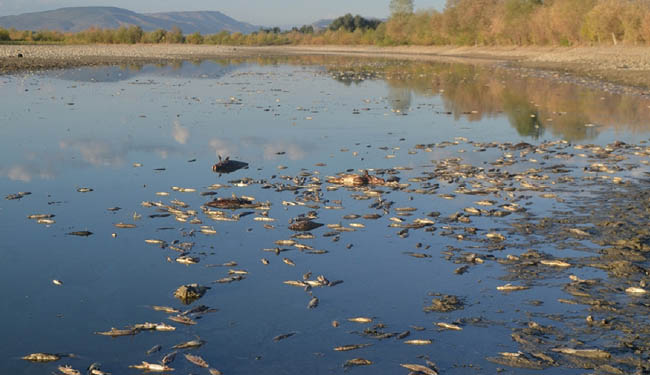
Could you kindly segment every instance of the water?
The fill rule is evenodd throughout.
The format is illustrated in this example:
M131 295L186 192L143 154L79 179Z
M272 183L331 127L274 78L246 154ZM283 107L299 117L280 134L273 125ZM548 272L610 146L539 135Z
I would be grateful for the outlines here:
M515 214L504 218L471 217L482 238L490 230L506 234L508 248L495 251L480 241L458 241L459 224L446 222L448 216L483 199L493 199L500 204L514 201L504 193L481 196L457 194L458 182L435 180L411 185L432 190L433 195L381 187L383 198L398 207L411 206L419 209L411 216L369 208L375 199L355 200L350 189L324 190L316 222L329 224L357 222L365 225L333 242L326 227L314 230L315 240L296 240L329 253L313 256L294 248L277 256L261 249L278 247L273 241L290 238L289 220L313 208L281 205L302 195L289 190L264 189L264 183L294 185L280 176L295 177L306 170L322 181L342 171L399 167L401 182L433 170L438 160L459 157L467 164L488 169L494 160L512 158L521 161L507 168L515 173L554 163L535 153L518 158L519 152L480 147L466 142L531 143L565 140L566 157L558 161L570 165L572 176L582 177L582 168L590 164L569 143L605 145L617 140L635 144L647 140L650 129L650 101L640 97L616 95L503 71L460 65L312 57L175 63L171 65L88 68L1 77L0 193L32 192L21 200L1 200L0 284L4 287L1 373L32 374L51 372L62 363L81 369L97 361L111 373L139 373L126 367L141 361L156 362L176 344L199 337L208 343L193 352L224 373L342 374L345 360L362 356L374 364L349 370L361 374L408 373L398 364L434 361L442 374L491 373L502 367L485 358L521 349L510 337L512 328L525 325L532 317L546 325L550 314L585 317L585 306L557 303L569 273L591 278L607 278L605 272L583 268L553 272L524 291L505 294L495 291L508 271L491 258L462 275L454 274L461 251L498 256L524 253L531 238L508 233ZM212 198L197 194L217 183L230 186L216 191L219 197L246 195L271 203L272 230L249 215L236 222L211 221L199 208ZM202 316L193 327L173 323L150 305L183 306L171 295L179 285L195 282L212 287L199 302L220 311ZM178 222L173 217L149 218L157 210L140 206L141 201L170 202L173 198L186 202L217 235L199 234L200 225ZM306 271L345 283L311 290L321 300L317 309L307 310L309 294L282 281L300 280ZM535 217L568 210L566 203L525 190L518 199ZM167 322L178 327L174 332L146 332L114 339L92 333L144 322ZM180 254L145 243L150 238L195 242L191 254L202 259L198 265L185 266L172 261ZM414 347L394 338L379 340L354 334L377 323L385 324L384 332L412 332L407 339L432 339L432 345ZM388 217L400 216L407 222L439 211L434 231L412 230L401 239ZM447 313L425 313L422 308L432 303L430 293L457 295L466 303L463 309ZM637 184L648 170L646 156L629 154L630 168L614 174ZM210 172L219 154L250 163L250 167L225 176ZM584 240L581 248L566 250L540 242L536 249L557 256L577 258L591 254L594 244ZM54 364L31 364L19 358L31 352L76 353ZM599 189L588 184L557 189L559 197L585 196ZM232 268L249 271L244 280L227 284L213 284ZM179 356L171 366L179 373L208 373ZM54 214L56 223L44 226L25 217L39 213ZM355 352L334 352L335 345L373 343ZM435 322L461 323L463 331L438 331ZM350 213L384 215L378 220L342 219ZM345 320L357 316L374 317L373 324L356 324ZM240 188L228 182L246 177L256 181ZM94 232L86 239L65 234L82 229ZM135 223L136 229L115 229L117 222ZM159 343L164 349L148 357L144 352ZM297 332L285 341L273 342L275 335ZM403 254L410 251L431 255L423 260ZM195 193L174 192L172 186L198 189ZM563 365L553 373L582 373ZM536 371L506 367L506 373L529 373ZM237 267L209 267L236 260ZM443 192L457 195L452 201L439 197ZM283 256L295 261L295 268L282 263ZM78 187L91 187L92 193L76 192ZM480 318L483 324L466 323L470 318ZM62 286L52 285L53 278L64 281ZM530 305L531 300L545 301L541 306ZM343 210L322 208L343 205Z

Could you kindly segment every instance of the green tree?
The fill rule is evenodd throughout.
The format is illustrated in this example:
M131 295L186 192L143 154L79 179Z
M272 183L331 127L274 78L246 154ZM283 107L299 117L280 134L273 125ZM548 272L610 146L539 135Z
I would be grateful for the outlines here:
M391 0L389 7L391 16L412 14L414 10L414 0Z
M203 44L204 42L204 38L201 34L202 33L198 32L198 31L188 36L187 37L186 39L187 43L192 44Z
M184 43L185 39L181 29L175 26L167 33L167 42L170 43L175 44L179 44Z
M1 28L0 29L0 41L7 41L11 40L10 35L8 30Z

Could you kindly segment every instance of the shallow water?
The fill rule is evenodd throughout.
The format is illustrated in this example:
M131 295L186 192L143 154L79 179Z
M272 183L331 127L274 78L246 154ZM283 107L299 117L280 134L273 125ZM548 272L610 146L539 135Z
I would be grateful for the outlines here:
M522 349L511 338L512 329L532 321L561 328L590 314L586 306L558 303L570 273L582 278L607 279L606 272L583 265L526 279L520 273L510 280L508 267L493 260L530 249L573 260L592 255L600 248L591 241L571 239L569 248L515 232L510 224L572 211L573 200L617 188L607 180L595 183L581 178L592 161L575 144L606 145L619 140L639 147L625 152L625 168L613 174L629 185L647 187L650 101L640 97L615 95L578 86L463 65L310 57L292 57L80 69L0 77L1 106L0 193L4 196L21 191L33 193L19 200L1 200L0 282L4 289L1 373L38 374L55 371L57 365L68 364L82 370L95 361L111 373L139 373L126 367L141 361L156 362L174 345L200 336L207 344L191 352L226 374L366 373L379 374L409 373L398 364L435 362L441 374L537 372L488 362L485 358ZM408 188L377 187L393 209L382 210L368 207L376 200L353 200L354 189L326 190L325 178L344 171L393 169L402 182L434 172L441 159L462 158L461 164L516 173L563 163L577 182L549 187L553 199L520 187L510 197L505 190L483 197L455 192L464 179L411 182ZM339 234L339 242L322 235L333 230L323 226L313 231L314 239L296 241L330 252L313 256L290 246L278 256L262 249L278 247L273 241L289 238L288 221L315 208L282 205L301 197L313 176L323 183L317 211L319 224L363 223L366 227ZM198 195L214 184L228 185L215 196L246 195L270 204L271 230L252 213L235 222L211 221L199 208L214 197ZM201 317L193 327L173 323L150 305L184 306L172 295L177 286L195 282L212 288L190 307L203 304L220 310ZM175 221L175 217L149 218L157 210L140 206L142 201L170 202L173 198L186 202L217 235L200 234L200 225ZM528 211L504 217L471 216L471 225L447 220L449 216L484 199L493 199L498 204L517 202ZM300 280L307 270L344 283L311 290L321 301L316 309L307 309L310 297L303 289L283 284L284 280ZM144 322L169 322L178 328L173 332L142 332L134 336L111 338L92 333ZM172 261L180 254L144 242L151 238L196 243L190 253L201 261L188 267ZM407 339L432 339L432 345L410 346L393 337L380 340L354 334L377 323L385 324L384 332L412 331ZM445 313L424 313L423 308L431 304L431 293L458 295L464 302L464 309ZM401 217L407 223L438 211L433 232L413 228L402 239L389 217ZM249 168L221 176L210 171L219 154L249 163ZM51 364L32 364L19 358L32 352L73 353L77 356ZM545 143L554 151L528 153L472 143ZM463 252L475 252L487 260L459 276L454 273ZM227 284L213 284L232 268L248 270L244 280ZM179 373L208 373L179 356L171 366ZM568 334L567 340L586 340L587 347L608 347L608 340ZM342 363L357 356L373 361L373 365L345 370ZM309 172L298 191L277 191L279 184L296 185L290 178ZM530 285L531 289L505 294L495 288L508 282ZM54 214L55 224L43 225L25 217L40 213ZM488 231L505 234L504 249L484 239ZM334 352L334 346L365 343L374 345L351 352ZM439 331L436 322L458 323L463 331ZM351 214L382 214L379 220L342 219ZM584 373L562 362L552 373ZM373 324L350 323L345 319L357 316L374 317ZM394 207L417 207L412 217L398 213ZM87 238L65 235L83 229L94 233ZM115 229L117 222L136 223L135 229ZM277 343L272 338L290 331L297 334ZM246 177L255 180L241 187L231 181ZM149 356L144 353L158 343L163 351ZM468 226L479 228L477 237L462 231ZM197 189L191 193L172 191L173 186ZM236 260L237 267L207 267ZM426 253L430 258L413 258L404 252ZM504 166L488 164L511 159L517 163ZM295 268L282 263L283 256L295 261ZM79 193L78 187L91 187L93 192ZM455 199L443 199L440 194L455 194ZM53 278L64 281L62 286L52 285Z

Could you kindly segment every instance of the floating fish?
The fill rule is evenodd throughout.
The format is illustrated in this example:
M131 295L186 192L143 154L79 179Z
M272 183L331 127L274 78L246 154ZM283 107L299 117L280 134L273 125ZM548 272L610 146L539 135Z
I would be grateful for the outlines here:
M81 375L81 373L77 370L68 365L64 366L58 366L57 368L62 374L67 375Z
M135 224L123 223L119 223L113 225L117 228L124 229L129 229L136 228L136 226Z
M344 367L365 366L370 365L373 363L369 360L361 358L355 358L349 360L344 363L343 367Z
M438 372L428 367L422 365L412 364L401 364L399 365L403 367L417 373L421 373L427 375L438 375Z
M142 362L142 363L138 365L130 365L129 368L133 368L153 372L158 372L173 371L174 369L162 364L154 364L143 361Z
M138 329L117 329L113 327L112 326L111 330L102 332L95 332L95 334L100 335L115 337L124 336L130 336L135 335L140 332L139 331Z
M33 353L22 357L21 359L28 361L35 362L42 362L40 363L52 362L60 360L64 355L57 354L43 353Z
M372 318L362 317L355 317L351 318L346 319L351 322L360 323L369 323L373 321L373 319Z
M291 337L297 333L298 332L289 332L291 333L282 334L274 337L273 340L275 342L277 342L288 338Z
M349 351L363 348L368 347L373 345L371 344L356 344L352 345L347 345L335 347L333 350L336 351Z
M196 339L198 340L193 340L178 344L173 346L172 348L175 349L180 349L197 348L202 346L205 342L204 340Z
M508 292L515 291L519 291L528 289L530 288L526 286L522 286L514 285L508 283L508 284L502 286L498 286L496 289L500 291Z
M79 236L83 237L87 237L93 234L92 232L88 231L73 231L75 232L70 232L66 234L68 235Z
M150 349L146 352L146 355L150 355L159 351L163 348L162 347L161 345L156 345Z
M184 354L185 358L190 362L200 367L206 368L210 368L209 367L208 363L199 356L195 356L190 354Z

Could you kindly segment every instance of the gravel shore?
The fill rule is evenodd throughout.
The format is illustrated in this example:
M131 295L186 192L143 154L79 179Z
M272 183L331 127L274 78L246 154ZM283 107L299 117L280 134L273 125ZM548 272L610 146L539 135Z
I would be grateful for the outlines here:
M639 93L647 95L650 90L650 48L633 46L585 47L568 48L564 47L428 47L416 46L394 47L350 46L302 46L242 47L195 45L0 45L0 74L91 65L159 62L173 60L194 60L218 57L240 57L265 55L324 54L427 60L468 62L479 64L494 64L559 72L598 81L611 83L633 88Z

